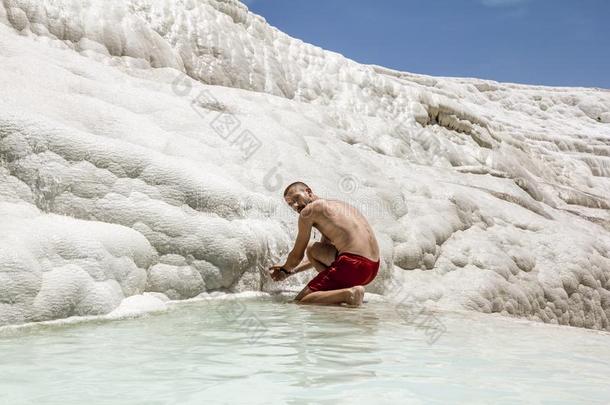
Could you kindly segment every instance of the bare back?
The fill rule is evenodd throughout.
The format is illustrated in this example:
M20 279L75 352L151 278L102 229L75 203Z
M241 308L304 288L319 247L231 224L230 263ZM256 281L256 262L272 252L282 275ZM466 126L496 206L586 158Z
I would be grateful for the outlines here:
M379 247L374 233L372 228L364 216L355 208L344 202L336 200L327 200L319 199L312 204L319 204L321 208L315 210L312 217L313 225L316 228L335 246L339 253L352 253L366 257L374 261L379 260Z

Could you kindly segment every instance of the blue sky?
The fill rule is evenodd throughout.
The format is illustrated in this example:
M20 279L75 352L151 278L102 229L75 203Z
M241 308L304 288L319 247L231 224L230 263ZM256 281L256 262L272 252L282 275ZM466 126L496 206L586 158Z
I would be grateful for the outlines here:
M335 51L359 62L380 65L404 71L440 76L476 77L508 82L565 86L581 86L610 88L610 0L249 0L245 2L252 11L266 18L269 23L292 36L326 49Z

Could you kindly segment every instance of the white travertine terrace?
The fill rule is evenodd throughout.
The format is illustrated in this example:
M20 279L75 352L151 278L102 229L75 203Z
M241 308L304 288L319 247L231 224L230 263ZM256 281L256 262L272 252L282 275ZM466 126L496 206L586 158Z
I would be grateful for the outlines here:
M323 197L347 199L365 212L377 230L384 256L381 275L369 290L384 293L390 279L410 297L438 307L493 312L554 323L610 330L610 91L598 89L537 87L472 79L440 78L404 73L358 63L286 36L235 0L154 1L1 0L0 11L0 325L108 313L146 291L176 299L190 298L208 291L270 290L280 287L261 276L261 271L289 249L296 219L281 202L282 185L301 178ZM215 118L232 116L261 143L246 160L243 145L221 137L214 128Z

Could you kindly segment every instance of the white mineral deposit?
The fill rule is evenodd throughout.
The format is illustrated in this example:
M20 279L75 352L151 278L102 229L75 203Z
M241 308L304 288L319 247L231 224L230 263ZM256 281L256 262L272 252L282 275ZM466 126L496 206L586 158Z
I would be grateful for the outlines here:
M5 0L0 3L0 350L0 403L203 403L204 397L222 403L502 403L560 401L564 403L609 403L610 305L610 90L532 86L473 79L431 77L362 64L285 35L236 0L53 0ZM306 181L321 197L345 200L363 212L375 230L381 251L380 275L368 287L365 308L306 308L288 303L314 273L303 273L278 285L265 272L291 249L296 233L297 216L283 201L284 186L296 180ZM426 333L403 324L393 309L406 294L410 305L430 311L445 331L434 346L426 345ZM239 313L262 324L260 339L248 346L248 333L231 338L226 329L229 302L241 302ZM93 387L86 366L96 369L119 394ZM174 389L155 379L155 364L180 382ZM354 353L354 357L336 360L331 349ZM531 367L523 378L511 377L519 367ZM146 353L163 353L161 359L146 361ZM72 392L55 385L72 381ZM36 358L48 371L32 368Z

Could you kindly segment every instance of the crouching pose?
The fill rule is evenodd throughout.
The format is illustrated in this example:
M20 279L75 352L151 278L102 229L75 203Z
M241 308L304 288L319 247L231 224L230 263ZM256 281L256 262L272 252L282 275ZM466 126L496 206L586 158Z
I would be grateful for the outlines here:
M283 265L275 265L270 268L270 274L273 280L280 281L294 274L314 267L319 272L295 298L298 302L314 304L346 304L358 306L363 302L364 292L363 286L369 283L376 277L379 266L379 247L373 231L365 217L355 208L341 201L318 198L307 185L301 182L289 184L284 193L284 198L291 208L299 213L298 234L293 248ZM312 227L318 229L322 235L321 241L309 245ZM308 258L301 263L306 252Z

